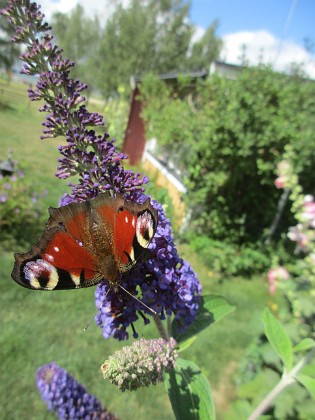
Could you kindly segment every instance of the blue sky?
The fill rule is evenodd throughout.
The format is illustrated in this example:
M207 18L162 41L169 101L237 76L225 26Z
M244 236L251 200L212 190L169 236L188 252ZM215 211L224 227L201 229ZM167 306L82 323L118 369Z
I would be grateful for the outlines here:
M246 44L246 56L250 63L255 64L263 57L263 61L274 66L276 70L286 71L293 62L303 64L305 70L309 76L315 79L315 50L311 55L304 49L304 39L308 38L315 43L315 0L265 0L261 1L249 0L191 0L190 21L196 25L196 39L201 36L204 31L216 18L219 22L217 34L223 39L224 45L220 59L229 63L238 64L240 60L242 46ZM54 11L68 12L80 3L91 17L97 13L101 20L106 21L113 4L112 0L41 0L42 8L48 19ZM123 4L128 4L129 0L122 0Z
M219 27L218 34L222 36L228 34L246 30L247 31L267 30L277 38L282 38L284 35L285 40L297 43L303 46L303 39L306 37L312 38L315 44L315 0L265 0L261 1L249 0L193 0L191 10L191 21L198 25L206 27L213 19L219 19Z

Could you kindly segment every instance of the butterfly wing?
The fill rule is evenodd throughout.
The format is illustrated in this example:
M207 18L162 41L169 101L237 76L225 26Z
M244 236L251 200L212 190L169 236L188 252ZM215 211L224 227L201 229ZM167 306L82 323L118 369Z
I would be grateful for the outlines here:
M157 212L150 203L149 199L143 204L134 203L126 200L119 194L114 198L106 194L100 194L97 198L90 201L93 209L100 219L100 224L103 224L103 233L112 247L111 252L113 253L119 272L127 272L146 254L146 250L155 233L157 225Z
M88 248L91 242L90 235L90 222L91 206L89 205L90 201L85 201L78 203L71 203L67 205L58 208L54 208L50 207L49 210L50 217L47 223L48 228L57 227L63 227L68 234L81 244Z
M87 287L97 283L100 281L97 271L95 257L66 232L62 226L56 226L47 229L36 245L27 253L21 254L15 254L15 264L12 274L12 278L19 284L27 288L41 290L48 290L69 289Z
M154 235L157 225L157 211L153 208L148 200L141 205L127 201L119 194L114 198L107 193L102 193L94 199L78 203L74 203L58 208L49 208L50 215L45 232L38 242L27 254L15 254L15 265L11 277L22 286L33 289L42 290L68 289L86 287L99 283L104 278L108 280L110 284L116 285L120 278L120 273L128 271L140 259L145 256L147 248Z
M121 271L126 272L127 271L138 262L145 260L148 254L147 249L155 233L157 226L157 211L153 208L148 200L141 205L132 202L126 201L123 209L117 214L115 226L115 247L117 254Z

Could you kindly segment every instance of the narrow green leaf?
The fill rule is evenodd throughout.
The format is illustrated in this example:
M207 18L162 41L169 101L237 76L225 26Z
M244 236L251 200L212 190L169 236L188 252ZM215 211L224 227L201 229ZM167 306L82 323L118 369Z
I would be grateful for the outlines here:
M310 376L305 375L302 374L298 375L296 379L306 388L314 400L315 398L315 379L310 377Z
M265 328L265 335L267 336L268 340L273 348L279 356L284 364L287 371L292 367L293 352L291 340L289 338L286 332L281 324L272 314L268 308L266 308L263 315L263 320Z
M197 337L198 336L193 336L189 338L188 339L177 344L176 349L179 351L177 352L181 352L186 349L194 342Z
M175 332L176 341L179 343L197 334L204 329L214 323L217 322L225 316L234 311L235 307L231 306L223 296L219 295L206 295L201 297L201 300L198 313L195 320L193 322L186 330L183 334L176 335L176 329L174 321L172 327Z
M311 349L311 348L315 347L315 340L314 340L310 338L305 338L293 348L293 352L297 352Z
M178 359L176 363L175 369L165 375L165 384L170 399L174 414L177 420L215 420L215 409L210 386L208 380L201 372L197 365L190 361L183 359Z

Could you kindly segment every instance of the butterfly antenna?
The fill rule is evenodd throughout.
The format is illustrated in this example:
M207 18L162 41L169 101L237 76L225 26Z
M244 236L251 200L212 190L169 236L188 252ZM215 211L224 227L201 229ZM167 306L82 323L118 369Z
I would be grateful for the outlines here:
M86 324L84 328L83 329L84 332L87 330L91 323L94 319L96 315L98 312L98 310L96 310L96 311Z
M151 308L145 304L145 303L141 301L136 297L129 292L129 291L119 284L118 286L125 292L141 304L145 307L155 315L157 315L157 312L156 312Z
M94 319L98 312L98 308L96 311L86 324L84 328L83 329L84 333L87 330L91 323ZM106 298L108 294L111 289L111 287L109 287L104 297L104 299Z

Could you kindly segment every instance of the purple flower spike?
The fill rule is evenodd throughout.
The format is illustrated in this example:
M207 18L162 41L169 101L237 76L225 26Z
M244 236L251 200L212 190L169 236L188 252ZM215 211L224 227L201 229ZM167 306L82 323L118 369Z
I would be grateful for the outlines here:
M41 100L45 102L40 111L48 113L45 119L42 139L62 136L66 137L66 144L59 147L61 157L58 161L56 176L61 179L67 179L76 175L77 183L68 183L72 190L61 198L61 206L95 197L102 192L109 191L122 194L126 199L140 203L145 202L144 185L148 182L148 178L129 170L125 170L121 163L128 157L119 152L107 133L98 136L91 127L103 125L103 117L96 113L91 113L85 108L82 92L87 86L69 77L70 70L75 63L62 57L62 50L52 44L53 36L48 33L49 27L43 21L43 17L37 5L27 0L10 0L7 7L1 13L7 16L16 29L15 41L25 43L28 47L21 57L25 63L23 72L30 74L40 74L35 88L29 90L30 100ZM134 324L140 315L146 325L152 313L145 305L157 313L162 320L168 315L175 318L178 330L181 331L192 322L197 313L201 286L197 277L188 263L179 257L175 246L170 224L160 204L151 202L158 211L158 225L156 233L150 245L151 257L146 263L139 263L126 275L121 277L121 285L139 300L137 300L122 290L109 290L106 280L97 287L95 295L98 312L95 322L102 327L104 337L114 337L120 340L126 339L129 335L127 328L131 326L134 337L138 337ZM3 195L0 200L6 200Z
M38 368L36 375L36 382L40 395L47 405L48 409L55 412L60 419L73 419L78 420L82 419L89 420L117 420L115 416L102 407L101 403L95 396L88 394L84 386L77 382L70 374L60 367L54 362Z

